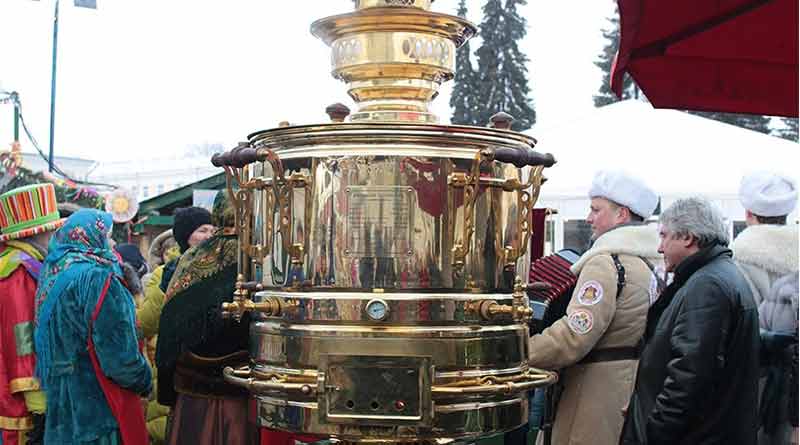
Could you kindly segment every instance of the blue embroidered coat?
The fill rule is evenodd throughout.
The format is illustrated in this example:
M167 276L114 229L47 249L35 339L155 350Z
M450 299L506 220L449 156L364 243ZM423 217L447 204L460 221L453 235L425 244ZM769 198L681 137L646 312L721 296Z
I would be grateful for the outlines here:
M102 372L118 385L140 394L148 394L151 389L151 370L138 348L135 326L135 311L133 298L118 277L119 265L105 242L106 227L110 228L112 220L99 212L74 218L83 211L73 214L51 242L50 251L45 262L37 296L37 322L34 338L38 360L37 371L47 396L47 411L45 433L45 444L117 444L118 425L110 410L96 377L87 349L87 337L90 320L109 275L113 275L103 305L93 326L92 337Z

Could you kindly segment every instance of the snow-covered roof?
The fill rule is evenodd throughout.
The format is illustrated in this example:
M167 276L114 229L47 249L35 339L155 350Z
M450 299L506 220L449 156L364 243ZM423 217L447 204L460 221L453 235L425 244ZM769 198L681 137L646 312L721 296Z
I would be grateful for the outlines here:
M600 169L612 168L628 171L642 178L662 196L679 196L693 194L703 194L711 197L736 196L742 175L757 170L777 171L797 177L800 163L800 144L676 110L654 109L650 104L635 100L627 100L596 109L587 116L553 127L537 129L529 133L538 139L537 151L553 153L558 162L554 167L546 170L548 181L542 188L542 197L550 200L575 197L585 197L595 172Z
M198 157L169 158L142 160L115 161L109 162L100 162L91 174L89 179L107 181L111 180L118 181L126 180L136 177L167 177L178 176L182 174L198 172L203 177L222 172L219 168L213 166L210 161L210 156L200 156Z

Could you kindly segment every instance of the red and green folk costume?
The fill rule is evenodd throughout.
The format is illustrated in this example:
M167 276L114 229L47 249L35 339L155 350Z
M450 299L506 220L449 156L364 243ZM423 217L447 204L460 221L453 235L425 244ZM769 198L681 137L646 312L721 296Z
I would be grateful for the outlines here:
M3 445L25 444L25 433L33 428L33 422L26 401L25 392L40 391L39 382L34 376L35 364L33 335L34 303L38 277L44 256L33 245L20 241L9 241L0 244L0 428L2 431Z

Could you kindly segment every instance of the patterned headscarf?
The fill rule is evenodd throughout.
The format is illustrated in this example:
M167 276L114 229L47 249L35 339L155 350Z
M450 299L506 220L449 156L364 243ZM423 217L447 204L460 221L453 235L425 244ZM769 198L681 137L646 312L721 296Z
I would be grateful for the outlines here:
M229 229L225 231L225 224L232 225L233 213L226 191L221 191L215 200L212 218L216 224L220 224L215 235L197 246L191 248L182 255L175 272L166 291L164 307L162 311L156 360L161 376L161 369L173 366L182 348L191 348L216 335L225 327L220 314L220 305L224 302L232 300L237 270L237 238ZM158 391L161 397L161 381Z
M77 280L89 268L100 268L120 277L122 273L118 258L109 247L108 235L113 225L111 214L93 209L81 209L69 217L63 226L55 233L50 242L48 254L42 267L36 298L36 326L47 326L54 307L69 285L80 286L80 291L99 296L105 283L98 280ZM36 329L35 340L37 359L37 373L44 385L50 362L49 358L50 346L46 329Z
M165 301L169 300L174 296L197 282L204 280L220 272L224 269L236 263L237 259L237 239L229 234L234 224L234 214L233 207L227 197L227 192L223 190L217 194L214 203L211 222L216 225L217 229L214 236L184 253L179 261L165 294Z

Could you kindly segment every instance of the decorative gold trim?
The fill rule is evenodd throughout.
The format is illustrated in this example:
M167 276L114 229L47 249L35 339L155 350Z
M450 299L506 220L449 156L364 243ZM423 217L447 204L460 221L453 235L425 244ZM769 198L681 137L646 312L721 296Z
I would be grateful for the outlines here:
M0 416L0 429L4 430L27 431L33 429L33 422L32 417L28 416L22 417L8 417Z
M305 395L310 395L317 392L318 388L315 383L308 384L304 383L293 383L286 381L277 381L273 379L269 381L263 381L257 380L251 377L252 370L248 367L245 367L235 370L231 367L225 367L223 370L223 378L227 383L246 388L251 392L258 393L269 391L274 391L293 392L298 391Z
M356 3L356 10L363 9L381 7L412 7L427 10L431 9L431 4L433 0L358 0Z
M24 378L20 378L14 379L9 383L10 393L15 393L20 392L40 390L41 389L39 381L34 377L26 377Z

